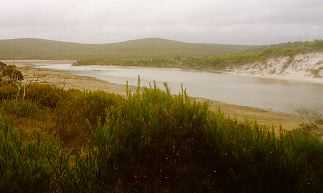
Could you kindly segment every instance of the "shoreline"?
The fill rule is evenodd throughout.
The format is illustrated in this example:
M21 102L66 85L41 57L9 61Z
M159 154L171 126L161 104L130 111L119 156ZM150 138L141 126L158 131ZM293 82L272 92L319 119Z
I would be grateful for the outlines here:
M155 68L159 69L162 68L178 70L189 71L194 71L210 73L221 73L230 75L248 77L266 79L270 80L285 81L289 81L301 83L323 84L323 77L314 78L312 77L305 77L300 74L295 73L291 74L280 75L276 74L271 74L259 72L260 73L253 73L231 69L223 70L217 70L208 68L196 69L176 67L166 67L144 66L133 66L121 65L122 67L133 68L138 68L136 67L145 68ZM20 65L20 66L33 63L34 64L73 64L77 61L75 60L39 60L35 59L29 60L1 60L0 58L0 61L2 61L9 64L13 64ZM114 66L118 67L120 65L94 65L97 66ZM93 66L91 65L79 65L82 66ZM57 72L63 72L58 70L57 70ZM55 70L50 70L53 71Z
M270 80L285 81L289 81L301 83L302 83L323 84L323 77L315 78L309 77L305 77L300 75L294 74L281 75L273 74L260 74L262 73L257 74L244 72L242 71L240 72L232 70L218 70L206 68L199 69L189 68L184 68L173 66L175 67L166 67L146 66L137 66L117 65L75 65L78 66L111 66L120 67L118 66L129 68L148 68L155 69L153 68L160 69L170 69L184 71L191 72L195 72L216 73L220 73L230 75L247 77L265 79Z
M223 72L223 73L232 75L239 76L249 77L265 79L281 81L286 81L302 83L321 84L323 84L323 78L313 78L300 76L289 74L291 75L278 75L260 74L255 74L243 72L227 71Z
M33 68L31 64L36 62L34 61L20 61L15 63L20 71L21 70L25 77L25 82L32 82L45 83L67 89L92 90L101 90L106 92L124 95L125 93L125 86L111 83L107 81L100 80L95 78L75 75L71 73L63 71L43 69ZM238 120L239 121L248 121L257 122L262 125L279 129L281 125L283 128L288 130L297 128L302 122L301 118L296 115L286 113L274 112L257 108L237 105L224 103L223 102L206 99L197 97L196 100L208 103L211 111L220 111L226 114L225 115ZM67 61L49 61L52 63L61 63ZM35 61L41 63L45 61ZM48 61L45 62L48 64Z

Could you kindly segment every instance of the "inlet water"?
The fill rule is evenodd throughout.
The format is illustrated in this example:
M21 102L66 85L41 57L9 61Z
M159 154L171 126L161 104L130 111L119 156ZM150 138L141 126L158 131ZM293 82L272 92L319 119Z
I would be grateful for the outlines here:
M159 68L137 67L109 66L99 66L95 65L85 66L74 66L70 64L36 64L34 68L42 68L66 71L76 75L92 77L102 80L117 84L124 84L128 81L130 85L136 86L139 75L143 86L147 86L154 81L159 85L163 83L167 83L173 93L178 93L182 84L187 89L190 96L198 97L202 97L210 99L238 105L254 107L280 112L294 113L300 110L313 110L323 113L323 84L317 84L305 82L267 79L261 78L242 76L223 73L216 73L184 70L173 68Z

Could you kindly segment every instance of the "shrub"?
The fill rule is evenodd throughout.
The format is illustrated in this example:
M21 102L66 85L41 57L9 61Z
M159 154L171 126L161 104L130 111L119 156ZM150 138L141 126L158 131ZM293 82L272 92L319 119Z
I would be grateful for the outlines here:
M57 105L56 114L57 118L56 123L56 127L58 130L58 135L66 142L73 139L85 140L84 137L88 137L90 133L94 131L98 127L104 124L109 112L113 107L118 105L121 101L121 97L113 94L109 94L102 92L83 92L70 91L64 99L60 100Z
M11 99L16 97L18 93L18 87L15 85L14 84L0 83L0 100L6 100Z
M38 105L30 101L24 100L10 100L2 102L1 106L2 110L6 113L12 114L18 117L27 118L36 118L40 116L43 111Z
M2 76L6 77L7 76L9 81L11 82L15 82L23 80L24 78L23 74L18 70L17 71L16 66L12 65L10 65L6 66L3 70L2 68Z
M291 132L282 132L278 135L273 131L249 123L241 124L234 120L227 119L220 113L215 114L208 111L207 106L190 100L183 91L179 96L172 96L158 90L147 90L128 95L126 101L118 108L113 111L105 126L97 130L85 165L92 165L89 182L96 182L94 187L100 191L121 192L247 192L257 193L272 192L321 192L323 175L323 144L317 137L297 131Z
M243 123L227 118L221 112L215 113L209 111L207 104L194 101L187 96L184 90L177 96L171 96L168 89L164 92L158 89L144 89L139 88L132 94L129 90L125 98L101 92L62 91L64 97L57 99L54 110L57 117L57 124L62 129L60 135L66 144L80 140L90 140L89 144L81 149L70 154L67 147L65 152L58 143L53 140L36 136L29 141L22 141L20 136L12 129L4 125L0 125L0 192L59 192L83 193L102 192L187 192L202 193L215 192L268 193L274 192L291 193L299 192L304 193L323 192L323 143L319 137L300 129L288 132L283 130L278 133L269 129L261 127L255 123Z
M45 84L30 84L32 85L28 85L26 89L25 99L27 99L46 107L51 108L55 108L57 104L64 96L64 90L56 87Z
M209 147L204 142L203 132L207 126L207 116L208 112L206 106L198 103L192 102L182 94L177 97L172 97L167 93L162 92L158 90L145 90L143 93L139 92L133 95L128 95L126 101L117 110L116 108L105 127L97 130L95 141L96 159L98 159L99 175L97 180L108 186L102 189L108 188L112 190L119 189L123 192L158 192L162 190L169 191L197 191L202 186L196 186L204 173L201 169L201 159L204 159L206 151L203 149Z
M23 141L21 139L14 129L8 127L1 122L0 129L0 192L13 193L35 193L56 192L60 186L58 182L60 181L62 174L63 176L67 165L67 160L65 156L63 156L61 148L56 142L41 140L38 137L34 140L29 142Z

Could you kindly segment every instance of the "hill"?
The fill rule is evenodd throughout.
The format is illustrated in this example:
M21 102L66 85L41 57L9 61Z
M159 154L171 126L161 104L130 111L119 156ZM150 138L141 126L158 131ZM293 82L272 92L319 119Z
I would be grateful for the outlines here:
M39 39L22 39L0 40L0 59L66 59L77 60L79 65L88 65L92 64L103 65L123 65L144 66L169 67L190 68L207 70L235 68L247 64L256 63L265 63L269 59L283 57L288 57L292 58L297 55L318 52L323 52L323 40L286 43L264 46L254 46L211 44L188 43L170 40L155 38L132 40L118 43L100 44L85 44Z
M167 57L184 56L197 57L215 55L219 55L236 52L253 48L253 46L227 45L215 44L203 44L187 43L169 40L155 38L132 40L118 43L102 44L85 44L64 42L40 39L22 39L0 40L0 58L5 59L10 59L14 58L19 59L69 59L86 60L91 59L93 60L135 58Z

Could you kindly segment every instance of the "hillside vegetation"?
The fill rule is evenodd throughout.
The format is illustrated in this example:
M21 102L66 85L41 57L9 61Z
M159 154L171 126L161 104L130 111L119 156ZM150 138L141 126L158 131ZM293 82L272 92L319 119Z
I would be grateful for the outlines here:
M137 89L133 91L126 88L127 94L122 96L98 91L94 92L75 90L66 90L43 84L35 84L23 85L18 82L0 82L0 192L13 193L121 193L132 192L149 193L153 192L160 193L168 192L177 193L209 193L218 192L229 193L233 192L242 193L304 193L323 192L323 142L306 127L288 131L281 130L277 132L271 129L262 127L254 123L243 123L228 118L220 112L209 111L208 104L190 99L184 89L176 96L171 95L166 85L165 91L155 88L140 88L140 82Z
M84 60L91 59L100 60L107 59L112 61L130 58L136 59L137 58L156 57L195 56L199 56L220 55L226 53L230 53L253 48L252 46L227 45L215 44L201 44L187 43L162 39L153 38L151 39L147 39L133 40L119 43L103 44L83 44L37 39L24 39L0 40L0 59L62 59Z
M68 59L77 60L79 65L89 65L93 64L104 65L127 65L142 66L173 67L203 69L213 69L217 70L244 64L265 61L268 59L284 56L294 56L298 54L317 52L323 52L323 41L319 40L315 41L303 42L286 43L268 46L250 46L232 45L210 44L201 44L185 43L176 41L160 39L148 39L134 40L125 42L108 44L82 44L36 39L17 39L13 40L0 40L0 58L5 59Z

